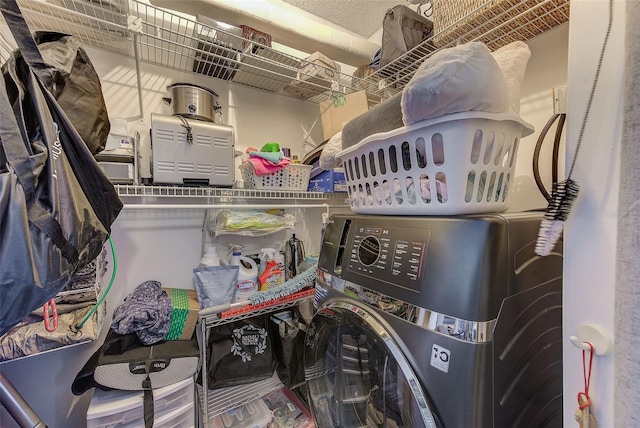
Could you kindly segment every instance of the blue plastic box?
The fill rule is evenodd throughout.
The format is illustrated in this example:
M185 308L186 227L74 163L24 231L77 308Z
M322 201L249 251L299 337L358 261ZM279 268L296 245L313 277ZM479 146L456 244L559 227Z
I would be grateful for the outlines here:
M332 170L324 170L319 167L315 167L311 172L309 182L308 191L328 193L335 192L347 192L344 169L340 168L336 168Z

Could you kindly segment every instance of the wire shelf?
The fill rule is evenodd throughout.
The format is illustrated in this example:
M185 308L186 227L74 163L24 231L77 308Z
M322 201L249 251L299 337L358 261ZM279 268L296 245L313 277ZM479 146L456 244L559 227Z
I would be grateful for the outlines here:
M206 329L211 328L233 322L258 316L280 311L294 307L304 302L311 301L313 300L313 295L302 297L292 300L275 304L230 317L225 318L221 318L217 315L211 315L200 318L200 321Z
M299 191L265 190L200 187L166 186L155 186L116 184L115 187L119 196L127 198L132 197L164 197L183 198L187 199L194 198L210 198L223 199L229 201L245 199L256 200L269 200L281 202L303 200L317 201L321 203L333 200L344 202L346 198L345 193L330 193Z
M179 14L136 0L17 0L31 30L46 30L74 34L84 45L130 56L138 55L141 61L181 71L190 72L316 103L362 89L366 90L371 106L401 91L421 64L436 51L470 41L482 41L494 50L516 40L526 41L569 21L569 0L459 0L455 2L434 0L434 36L383 68L363 79L330 70L335 77L329 80L304 73L301 59L257 43L231 30L201 22L189 15ZM322 72L323 65L319 64L314 67Z
M435 0L433 5L434 11L434 36L371 75L362 83L371 94L381 96L383 91L394 93L400 92L425 60L439 50L474 41L482 41L493 51L514 41L527 41L569 21L569 0L457 0L453 2L446 0ZM384 78L387 86L380 86L376 79Z
M237 408L256 399L263 397L274 391L283 387L283 383L279 379L275 372L272 377L262 381L231 387L208 391L205 395L201 385L196 384L201 409L206 409L206 415L208 419L205 423L205 426L216 426L213 418L223 413ZM206 405L203 403L206 398Z

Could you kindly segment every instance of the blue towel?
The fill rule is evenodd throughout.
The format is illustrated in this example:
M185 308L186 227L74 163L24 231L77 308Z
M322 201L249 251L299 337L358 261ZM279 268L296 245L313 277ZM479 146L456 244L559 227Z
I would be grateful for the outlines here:
M249 155L255 157L259 157L267 160L275 164L277 164L284 158L284 154L281 150L277 152L267 152L253 151L249 151Z

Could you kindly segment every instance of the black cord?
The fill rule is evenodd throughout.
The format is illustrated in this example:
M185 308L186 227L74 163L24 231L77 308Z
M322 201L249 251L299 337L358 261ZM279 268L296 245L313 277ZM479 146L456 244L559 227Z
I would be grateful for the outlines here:
M540 175L539 162L540 164L540 154L543 142L549 130L553 124L561 115L559 114L554 114L547 122L544 127L539 136L534 149L533 160L533 173L534 179L538 188L547 201L547 202L551 202L551 195L546 189Z
M561 114L559 120L556 130L556 134L554 138L554 142L552 156L552 183L557 183L559 176L559 151L561 139L561 135L565 124L566 114Z

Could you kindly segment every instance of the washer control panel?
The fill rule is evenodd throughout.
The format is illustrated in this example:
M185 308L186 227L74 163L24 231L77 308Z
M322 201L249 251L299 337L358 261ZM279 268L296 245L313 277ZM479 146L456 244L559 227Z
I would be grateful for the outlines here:
M420 290L421 280L425 272L426 255L431 234L431 229L379 226L357 224L353 229L353 239L347 268L351 272L381 280L416 291Z

